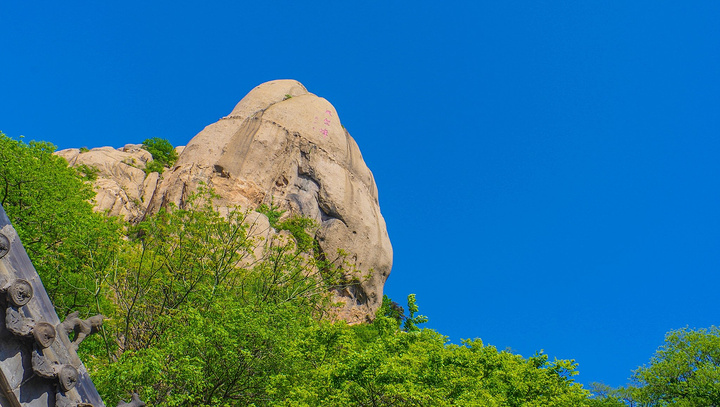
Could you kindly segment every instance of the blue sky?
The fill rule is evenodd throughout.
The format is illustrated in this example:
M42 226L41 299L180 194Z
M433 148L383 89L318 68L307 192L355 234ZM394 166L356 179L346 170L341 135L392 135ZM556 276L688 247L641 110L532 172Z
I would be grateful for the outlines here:
M225 116L252 87L269 80L291 78L333 103L375 176L395 255L386 293L403 304L408 293L416 293L421 313L430 317L428 325L454 340L481 337L484 342L529 356L541 348L552 356L577 360L581 382L603 381L614 386L625 384L632 369L648 361L668 330L719 324L718 287L720 280L720 31L718 2L505 1L501 2L271 2L142 2L130 0L118 3L4 2L0 7L0 129L10 137L52 141L61 148L115 146L160 136L182 146L205 126Z

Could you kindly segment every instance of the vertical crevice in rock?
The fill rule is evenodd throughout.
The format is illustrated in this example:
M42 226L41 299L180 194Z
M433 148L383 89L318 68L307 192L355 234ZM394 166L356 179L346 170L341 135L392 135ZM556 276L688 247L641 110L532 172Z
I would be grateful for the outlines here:
M230 139L229 143L224 149L218 161L218 165L226 171L227 177L230 177L241 172L245 164L247 158L247 154L242 154L250 148L261 125L264 110L261 110L244 120L240 127Z

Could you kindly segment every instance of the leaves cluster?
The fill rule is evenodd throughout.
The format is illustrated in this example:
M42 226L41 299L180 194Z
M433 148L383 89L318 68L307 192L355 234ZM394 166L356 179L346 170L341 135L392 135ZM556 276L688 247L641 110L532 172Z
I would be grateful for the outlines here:
M275 205L273 200L268 204L260 204L256 211L267 216L270 226L277 230L286 230L292 235L297 245L297 250L303 252L308 252L314 249L314 233L318 226L317 222L309 218L296 215L288 217L284 220L280 220L286 211Z
M214 194L205 188L189 198L182 209L163 210L131 229L125 246L107 283L116 306L104 345L110 351L107 358L90 358L89 365L99 389L112 401L122 397L128 386L141 392L147 400L163 405L247 405L267 397L266 381L271 373L279 373L289 364L285 341L295 340L302 328L317 323L331 307L330 291L341 281L344 269L318 259L307 250L298 250L299 243L281 234L262 242L256 238L246 212L231 207L221 215L213 206ZM263 247L256 257L255 247Z
M178 155L171 143L166 139L155 137L147 139L142 143L143 149L151 153L153 160L146 163L145 172L148 174L152 172L157 172L162 173L165 167L172 167L178 158Z
M277 228L279 220L286 211L285 210L281 210L279 206L275 205L273 197L269 205L264 203L259 206L256 211L263 214L267 217L271 227Z

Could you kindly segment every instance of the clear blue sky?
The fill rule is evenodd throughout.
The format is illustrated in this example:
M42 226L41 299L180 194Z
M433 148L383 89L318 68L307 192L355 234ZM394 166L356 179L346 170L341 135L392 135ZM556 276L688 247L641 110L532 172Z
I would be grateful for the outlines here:
M473 338L529 356L542 348L553 357L577 359L581 382L602 381L614 386L624 384L632 369L648 361L668 330L689 326L701 328L719 323L720 243L720 2L619 1L385 2L209 2L114 2L3 2L0 6L0 129L9 136L50 141L62 148L137 143L149 137L163 137L180 146L231 109L253 87L267 80L293 78L334 104L375 176L394 251L394 266L385 292L402 304L407 294L416 292L420 310L430 318L428 325L454 340Z

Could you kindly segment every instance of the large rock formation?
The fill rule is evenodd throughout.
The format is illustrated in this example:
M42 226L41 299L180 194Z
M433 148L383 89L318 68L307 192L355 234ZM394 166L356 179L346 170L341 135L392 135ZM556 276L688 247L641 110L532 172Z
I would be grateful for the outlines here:
M240 101L229 115L210 125L197 135L182 149L177 164L158 179L146 176L142 170L149 157L134 145L129 145L120 150L104 148L82 153L76 149L57 152L72 164L92 165L100 169L95 186L98 191L97 207L132 221L171 203L183 206L187 197L203 183L213 188L222 198L217 202L222 206L240 206L252 209L271 202L292 213L315 219L321 225L315 237L322 252L330 259L341 249L351 254L349 260L356 265L361 281L339 291L337 295L345 304L339 315L348 322L360 322L372 317L382 301L382 289L392 267L392 251L384 220L380 212L377 188L372 174L365 164L357 144L342 125L334 108L328 101L308 92L298 81L279 80L261 84Z

